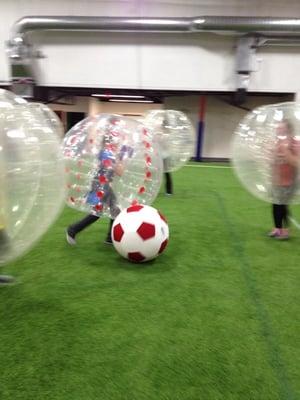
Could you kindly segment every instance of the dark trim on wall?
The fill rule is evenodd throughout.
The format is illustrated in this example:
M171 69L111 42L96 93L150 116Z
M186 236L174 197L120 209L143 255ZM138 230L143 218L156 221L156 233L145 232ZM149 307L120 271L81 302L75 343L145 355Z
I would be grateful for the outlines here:
M209 157L202 157L200 162L213 162L228 163L228 164L230 163L230 159L228 158ZM191 160L192 161L197 161L196 157L192 157Z

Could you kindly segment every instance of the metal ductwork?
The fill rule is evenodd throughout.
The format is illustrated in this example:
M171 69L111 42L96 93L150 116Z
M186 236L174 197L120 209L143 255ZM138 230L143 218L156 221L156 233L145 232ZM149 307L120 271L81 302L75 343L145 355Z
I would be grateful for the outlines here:
M256 51L259 44L259 38L255 36L242 36L237 40L236 55L236 91L233 97L233 103L237 105L241 105L245 102L247 94L247 90L249 86L250 76L251 72L255 71L256 57Z
M290 18L238 17L204 16L192 18L167 18L95 17L51 16L28 16L17 21L13 26L10 40L7 45L12 77L13 90L25 97L33 97L33 86L35 82L34 65L34 60L42 55L30 45L29 36L31 32L48 30L59 31L94 31L117 32L137 32L198 33L205 32L234 35L239 36L237 43L236 63L237 81L237 88L240 93L246 93L248 86L250 75L253 69L255 53L258 46L285 44L291 42L295 45L300 44L300 19Z

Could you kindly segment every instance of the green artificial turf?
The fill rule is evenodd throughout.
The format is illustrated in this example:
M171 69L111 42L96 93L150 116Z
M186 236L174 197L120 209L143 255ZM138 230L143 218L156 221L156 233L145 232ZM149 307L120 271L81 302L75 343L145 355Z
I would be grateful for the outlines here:
M14 286L0 288L0 344L0 398L4 400L97 400L161 400L237 400L246 399L257 400L298 399L300 394L299 320L300 302L299 278L300 274L300 232L293 228L291 241L282 242L266 237L267 231L272 227L270 205L257 200L240 187L230 168L210 168L214 165L191 164L174 174L175 195L167 198L162 191L154 205L166 215L170 228L170 244L164 254L155 261L144 265L131 264L118 256L112 247L103 244L107 229L107 220L100 221L78 236L78 247L70 247L65 243L64 227L83 215L67 209L33 250L24 257L4 268L2 272L14 274L19 282ZM293 207L294 216L300 220L300 211Z

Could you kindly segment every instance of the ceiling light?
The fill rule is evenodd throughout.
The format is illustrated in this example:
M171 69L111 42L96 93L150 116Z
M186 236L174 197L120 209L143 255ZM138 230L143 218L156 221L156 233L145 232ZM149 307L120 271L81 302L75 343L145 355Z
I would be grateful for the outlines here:
M133 103L154 103L154 101L152 100L133 100L127 99L129 100L121 99L110 99L107 101L112 102L116 102Z
M145 98L145 96L139 95L119 95L101 94L93 94L90 96L104 98L108 99L113 98L126 98L141 99Z

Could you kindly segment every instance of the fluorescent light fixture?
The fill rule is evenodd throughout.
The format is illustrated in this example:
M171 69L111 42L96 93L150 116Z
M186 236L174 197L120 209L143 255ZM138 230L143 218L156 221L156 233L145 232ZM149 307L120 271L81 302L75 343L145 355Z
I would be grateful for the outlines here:
M138 95L119 95L101 94L92 94L91 96L95 97L106 98L108 99L113 98L125 98L132 99L130 98L137 99L144 99L145 97L146 96Z
M116 102L133 103L154 103L154 101L152 100L133 100L127 99L129 100L121 99L110 99L109 102Z

